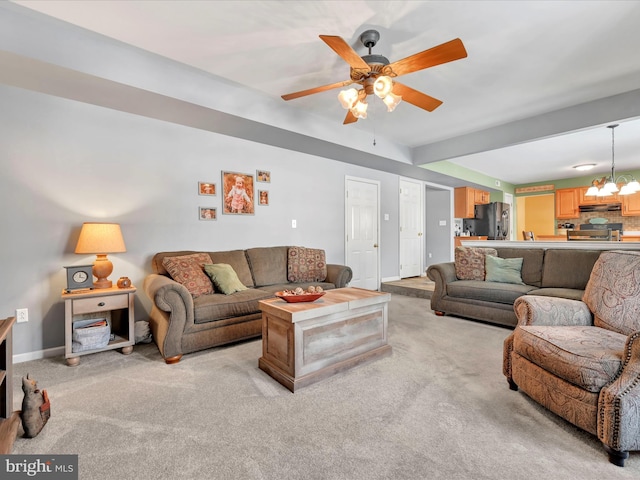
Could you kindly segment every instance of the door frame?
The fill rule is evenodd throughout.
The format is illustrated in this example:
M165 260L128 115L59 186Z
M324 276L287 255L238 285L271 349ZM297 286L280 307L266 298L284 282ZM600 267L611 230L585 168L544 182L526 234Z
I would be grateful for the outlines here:
M380 203L381 199L381 182L377 180L367 179L367 178L345 175L344 192L344 210L345 214L344 241L345 259L344 264L348 266L349 254L348 235L350 218L348 208L348 182L357 182L371 184L376 186L376 210L375 214L377 219L376 240L377 247L376 249L377 277L376 282L379 290L381 282L381 255L380 234L380 217L381 207Z

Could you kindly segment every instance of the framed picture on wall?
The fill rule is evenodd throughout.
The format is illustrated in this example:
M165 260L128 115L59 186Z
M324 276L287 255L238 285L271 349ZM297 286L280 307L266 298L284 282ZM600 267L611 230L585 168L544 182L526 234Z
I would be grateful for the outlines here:
M235 172L226 172L222 171L222 185L224 198L223 201L223 214L249 215L253 215L255 211L254 190L254 179L253 175Z
M216 195L217 188L216 190L216 184L211 182L198 182L198 191L199 195L203 195L214 196Z
M199 219L205 221L217 220L217 210L216 208L208 207L199 207Z
M265 190L258 190L258 197L259 199L258 204L262 206L268 206L269 204L269 192Z
M256 178L257 182L270 183L270 179L271 175L269 171L261 170L257 170L256 173Z

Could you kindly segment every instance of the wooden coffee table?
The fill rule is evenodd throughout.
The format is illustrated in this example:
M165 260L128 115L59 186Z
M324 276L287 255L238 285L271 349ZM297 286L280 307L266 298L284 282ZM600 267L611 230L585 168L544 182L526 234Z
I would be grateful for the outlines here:
M293 392L298 389L360 364L391 354L391 347L387 341L388 305L391 294L357 288L349 287L327 291L323 297L311 303L288 303L278 298L259 301L262 312L263 332L262 339L263 351L258 367Z

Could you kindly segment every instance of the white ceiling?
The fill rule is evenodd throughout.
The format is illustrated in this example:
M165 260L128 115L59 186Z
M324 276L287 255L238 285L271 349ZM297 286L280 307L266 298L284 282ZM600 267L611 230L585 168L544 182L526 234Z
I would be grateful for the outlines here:
M363 30L377 28L382 37L372 52L387 56L392 62L458 37L464 42L469 57L401 77L401 82L445 102L431 114L406 103L387 114L381 103L371 105L369 118L341 128L362 129L414 149L417 164L453 157L455 163L514 184L582 176L571 167L581 163L597 163L595 172L604 174L611 169L611 133L606 124L617 122L615 159L617 173L640 167L640 95L618 96L626 92L640 93L640 1L257 1L54 1L16 1L15 3L205 71L271 97L349 79L349 66L318 38L319 34L342 36L361 56L368 52L357 40ZM337 89L287 102L296 108L340 124L346 114L337 101ZM580 105L618 95L606 101L612 108L603 109L595 102L585 111ZM507 125L519 125L518 133ZM602 112L588 116L583 112Z

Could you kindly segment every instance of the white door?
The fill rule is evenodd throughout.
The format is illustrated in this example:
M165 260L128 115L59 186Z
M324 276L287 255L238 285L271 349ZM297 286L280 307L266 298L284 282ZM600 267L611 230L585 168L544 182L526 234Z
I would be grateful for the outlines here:
M424 219L423 208L424 203L423 199L424 185L418 181L406 179L400 179L399 221L400 233L400 278L420 276L422 272L422 257L424 237L423 232Z
M380 285L379 274L379 235L378 230L379 208L379 194L380 186L379 182L370 180L346 177L345 188L346 204L346 265L350 266L353 271L353 278L349 286L363 288L371 290L378 290Z

